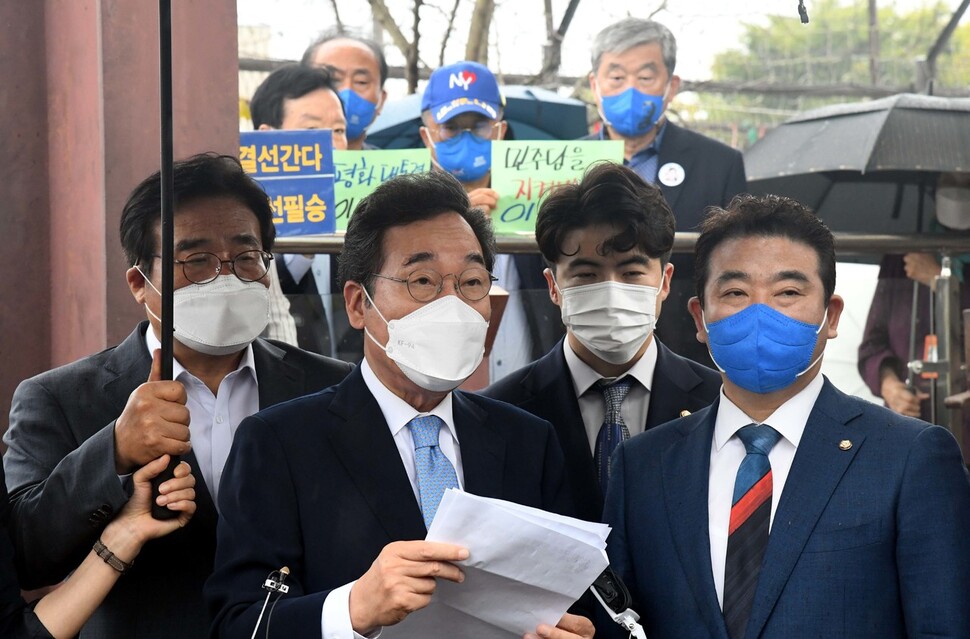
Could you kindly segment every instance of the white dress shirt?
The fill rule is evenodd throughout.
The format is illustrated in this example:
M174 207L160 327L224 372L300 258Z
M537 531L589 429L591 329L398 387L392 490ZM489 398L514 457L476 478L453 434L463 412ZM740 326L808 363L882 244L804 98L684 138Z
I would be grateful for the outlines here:
M453 396L450 392L438 405L428 412L420 412L392 392L378 379L365 357L360 366L365 384L378 403L399 452L416 499L420 504L420 498L416 475L414 445L410 430L407 425L414 417L433 415L443 420L446 427L439 432L439 449L455 468L460 490L464 486L460 449L453 417ZM372 639L380 635L380 630L365 637L353 631L350 616L349 601L350 591L355 581L330 591L323 605L321 623L323 639Z
M594 386L600 379L613 379L605 378L580 359L572 349L567 338L563 343L564 355L578 401L581 415L584 423L591 451L595 453L595 444L606 413L605 399L601 391ZM649 408L650 392L658 355L658 349L655 338L651 337L647 349L638 361L625 373L616 379L629 376L638 382L632 385L621 405L620 413L632 437L644 431Z
M723 607L723 592L731 506L737 472L746 454L745 445L734 435L743 427L756 422L726 397L722 386L712 445L709 478L709 532L712 570L719 604ZM775 410L764 422L783 435L769 453L772 475L772 497L769 530L784 488L797 448L811 412L823 386L823 376L817 373L815 378L802 390Z
M184 368L177 360L173 360L173 378L183 384L187 395L186 405L190 413L190 432L192 448L199 467L196 471L201 475L217 508L219 484L237 427L243 419L259 411L258 384L251 343L244 351L238 367L223 378L215 396L203 382ZM149 355L161 347L160 342L150 325L145 335Z

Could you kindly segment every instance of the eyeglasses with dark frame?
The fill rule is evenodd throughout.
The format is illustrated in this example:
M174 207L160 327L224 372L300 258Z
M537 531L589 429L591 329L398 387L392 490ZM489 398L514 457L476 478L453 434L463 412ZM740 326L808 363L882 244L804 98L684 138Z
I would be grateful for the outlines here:
M455 138L465 131L469 131L473 135L482 140L488 140L492 139L494 129L500 125L501 121L487 120L481 120L471 127L458 127L449 122L441 123L434 129L440 141L446 141Z
M479 301L487 296L493 283L498 280L490 272L483 268L474 267L465 270L458 274L451 273L443 275L432 269L424 269L415 271L409 274L407 278L400 278L372 272L373 276L392 281L406 284L409 293L414 300L420 302L428 302L436 298L443 288L444 279L448 277L454 277L457 291L461 296L470 301Z
M214 281L222 272L224 265L228 264L231 272L240 280L244 282L252 282L260 280L267 274L273 255L265 251L255 249L241 252L229 260L223 260L218 256L209 252L199 252L191 254L183 259L174 259L175 263L181 265L184 276L189 281L196 284L204 284ZM154 258L160 258L160 255L153 255Z

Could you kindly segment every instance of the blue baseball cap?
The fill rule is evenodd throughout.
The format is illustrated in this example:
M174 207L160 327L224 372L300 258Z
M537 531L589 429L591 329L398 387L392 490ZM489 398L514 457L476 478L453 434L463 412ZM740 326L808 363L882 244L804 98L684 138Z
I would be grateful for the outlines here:
M446 121L462 113L471 112L478 113L492 119L498 119L504 102L495 77L487 67L475 62L464 61L438 68L431 75L422 98L422 112L430 111L433 121L438 124Z

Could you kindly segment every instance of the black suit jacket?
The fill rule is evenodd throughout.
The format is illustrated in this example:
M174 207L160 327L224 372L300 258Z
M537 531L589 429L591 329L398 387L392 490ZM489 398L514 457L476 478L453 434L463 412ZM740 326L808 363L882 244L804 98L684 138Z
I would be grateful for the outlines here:
M426 528L402 461L379 406L357 369L336 387L258 413L240 424L226 468L220 494L221 515L215 571L206 586L206 596L215 619L213 637L249 638L255 626L264 593L258 587L269 573L285 565L290 568L290 592L279 600L272 617L271 637L320 637L321 606L331 590L361 577L388 542L425 539ZM562 457L551 425L511 406L455 390L453 409L466 491L570 515L572 510L563 479Z
M56 583L77 567L114 514L127 502L128 495L115 471L114 424L134 389L148 379L151 364L145 340L146 322L141 323L120 345L22 382L14 393L3 461L12 501L12 534L17 550L18 569L23 587L31 588ZM132 571L121 580L80 635L84 637L160 638L173 636L174 627L180 637L207 637L209 621L202 599L202 586L211 571L215 544L216 510L201 474L196 472L197 513L185 528L145 546ZM259 405L265 407L338 383L353 367L349 364L318 356L278 342L256 339L252 345L259 384ZM198 469L193 452L184 459Z
M4 485L2 467L0 467L0 637L7 639L50 639L50 635L33 612L27 606L22 597L15 570L14 551L8 532L9 509L8 495Z
M483 395L510 403L552 423L563 450L573 499L579 516L590 521L601 521L603 499L597 482L596 469L572 380L563 351L564 345L561 340L552 350L540 359L512 373L482 391ZM658 340L658 355L649 402L645 430L679 417L682 410L694 411L709 405L718 395L722 380L718 373L672 352Z

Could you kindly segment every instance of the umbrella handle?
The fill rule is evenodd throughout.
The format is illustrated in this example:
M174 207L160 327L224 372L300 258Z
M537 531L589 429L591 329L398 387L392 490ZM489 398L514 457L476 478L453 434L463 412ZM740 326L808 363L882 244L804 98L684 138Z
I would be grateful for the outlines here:
M157 504L156 500L159 494L159 486L166 481L174 477L175 468L179 465L181 459L176 456L172 456L166 469L156 477L151 480L153 498L151 506L152 517L157 520L168 520L176 518L181 514L179 512Z

